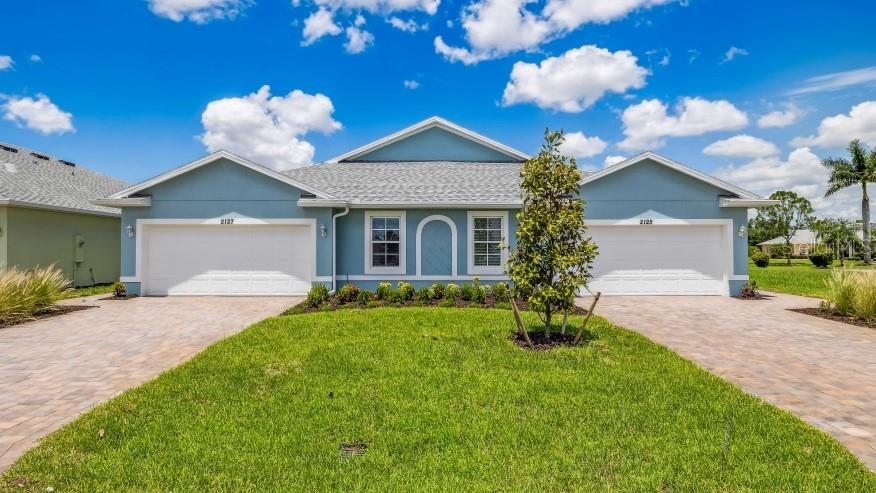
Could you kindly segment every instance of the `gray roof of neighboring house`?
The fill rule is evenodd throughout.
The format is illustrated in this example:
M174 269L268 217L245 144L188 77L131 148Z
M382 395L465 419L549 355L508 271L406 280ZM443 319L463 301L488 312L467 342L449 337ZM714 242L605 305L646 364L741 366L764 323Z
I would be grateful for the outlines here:
M289 170L282 172L287 176L343 200L353 203L390 203L394 204L417 203L521 203L520 188L520 170L523 163L459 162L439 161L417 162L393 162L347 162L322 164Z
M818 244L816 232L806 229L800 229L791 237L791 244ZM785 244L785 239L782 237L777 237L760 243L757 245L764 245ZM859 238L863 238L863 231L857 231L856 233Z
M19 146L0 142L0 200L49 208L73 209L91 213L112 214L120 214L119 209L93 205L89 200L108 196L130 185L126 182L71 163L67 164L63 161L40 152Z

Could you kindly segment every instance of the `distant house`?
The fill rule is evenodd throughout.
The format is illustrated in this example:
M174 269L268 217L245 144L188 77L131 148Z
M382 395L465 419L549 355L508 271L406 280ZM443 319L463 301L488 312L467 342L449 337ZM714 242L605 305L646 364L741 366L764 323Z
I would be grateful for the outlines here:
M125 182L66 161L23 147L0 142L0 270L15 266L23 270L54 264L63 271L75 286L82 286L115 281L119 278L120 255L120 210L91 203L91 199L117 192L129 185Z
M797 231L791 239L791 243L792 255L799 256L806 256L810 254L820 242L815 232L807 229L802 229ZM786 245L785 237L777 237L772 239L762 242L757 245L765 254L770 254L770 249L776 245ZM856 250L854 244L850 243L845 249L847 258L855 255ZM863 239L863 234L861 230L856 232L859 239Z

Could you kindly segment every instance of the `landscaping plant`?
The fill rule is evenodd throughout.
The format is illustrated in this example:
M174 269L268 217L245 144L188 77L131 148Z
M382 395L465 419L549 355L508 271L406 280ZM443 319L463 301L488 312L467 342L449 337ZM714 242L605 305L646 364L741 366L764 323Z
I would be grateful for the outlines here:
M12 267L0 273L0 324L5 325L16 323L22 321L49 310L60 300L64 297L70 283L60 270L52 265L47 267L24 271Z
M577 290L587 285L592 264L597 254L597 246L586 234L584 219L584 202L580 196L581 175L575 159L562 155L559 150L565 139L562 131L546 130L544 143L538 155L524 163L521 172L521 187L523 194L523 209L517 214L518 224L516 250L510 254L508 265L516 296L525 299L532 310L538 313L544 325L545 339L550 338L553 313L571 311Z
M399 281L397 285L397 299L400 301L409 301L413 299L415 294L415 290L413 286L409 283L403 281Z
M444 296L444 286L439 283L434 283L431 287L431 292L433 299L442 299Z
M850 314L852 309L853 298L855 290L854 274L848 271L841 269L835 269L825 283L827 290L827 297L830 304L835 312L841 315L846 316Z
M820 268L825 268L831 265L833 259L833 255L827 251L822 252L817 252L809 255L808 257L810 261L815 267Z
M112 288L113 296L118 298L122 298L127 296L127 289L125 284L119 281L113 282Z
M449 283L451 284L447 284L444 290L444 300L455 301L460 298L460 290L458 284Z
M354 301L357 299L359 292L359 288L352 284L345 284L337 291L337 299L342 303L349 303Z
M379 282L377 286L376 295L378 300L391 300L393 292L392 286L390 282Z
M308 293L306 300L307 305L313 307L317 307L329 300L329 291L325 284L315 282Z
M460 290L460 298L465 301L472 301L474 294L474 287L467 283L463 283Z
M502 282L499 282L494 285L492 289L493 295L497 301L508 301L508 287L506 283Z
M871 322L876 320L876 274L862 273L853 273L853 285L852 306L854 314L858 317Z
M748 281L742 288L739 297L743 299L758 299L760 295L758 289L757 283L754 281Z
M860 185L862 194L861 206L862 214L863 240L863 254L862 259L866 265L871 263L871 238L869 198L867 188L867 183L876 182L876 149L868 150L858 139L851 141L848 147L850 159L829 157L823 160L822 164L830 171L830 175L825 196L830 196L848 187Z

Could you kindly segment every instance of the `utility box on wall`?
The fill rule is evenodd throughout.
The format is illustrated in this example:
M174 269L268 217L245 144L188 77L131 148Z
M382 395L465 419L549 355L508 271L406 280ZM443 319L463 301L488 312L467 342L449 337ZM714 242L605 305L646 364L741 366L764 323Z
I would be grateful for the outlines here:
M81 263L85 261L85 242L84 237L80 234L76 234L74 237L74 263Z

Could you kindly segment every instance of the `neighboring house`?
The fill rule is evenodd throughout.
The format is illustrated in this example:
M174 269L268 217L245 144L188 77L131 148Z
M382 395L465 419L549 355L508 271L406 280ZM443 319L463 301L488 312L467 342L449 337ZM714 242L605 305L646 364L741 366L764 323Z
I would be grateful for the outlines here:
M435 282L465 282L477 277L488 283L507 279L503 265L515 243L516 213L522 206L519 172L528 155L442 119L434 117L321 164L279 173L222 150L95 202L122 209L122 278L130 292L148 295L201 294L303 294L316 282L337 286L348 281L372 290L380 280L409 281L418 286ZM581 183L589 232L600 247L590 288L612 294L734 294L747 282L747 209L776 203L649 152L584 177Z
M800 229L791 238L791 249L792 255L799 256L808 256L821 243L818 238L816 232L805 229ZM772 247L776 245L786 245L785 237L777 237L757 244L764 253L769 254ZM853 257L856 252L855 243L850 243L845 248L847 257ZM857 231L856 234L860 240L863 240L863 231Z
M93 204L91 200L119 191L130 184L68 162L12 144L0 143L0 270L12 266L23 270L55 264L77 286L117 281L119 274L120 250L120 210Z

